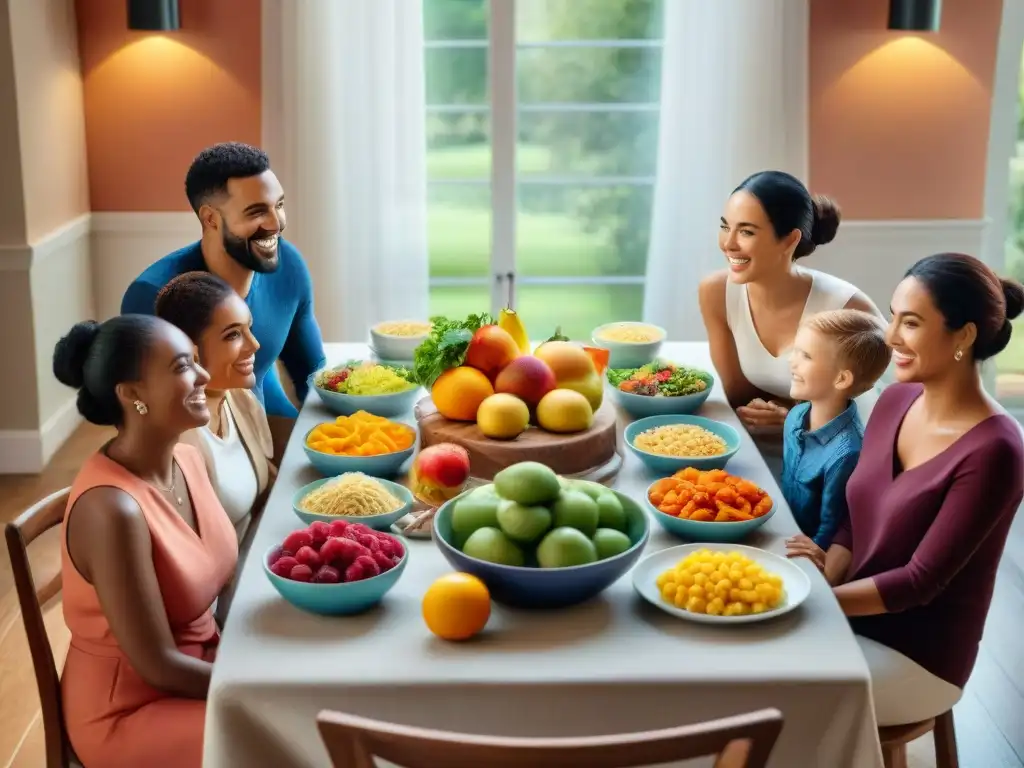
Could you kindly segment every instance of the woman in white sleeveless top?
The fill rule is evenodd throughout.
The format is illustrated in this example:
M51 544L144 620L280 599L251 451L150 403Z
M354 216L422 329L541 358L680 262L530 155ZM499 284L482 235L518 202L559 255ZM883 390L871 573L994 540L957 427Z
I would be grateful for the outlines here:
M799 266L795 263L835 237L840 221L840 212L834 202L824 196L811 196L804 185L790 174L768 170L748 177L730 196L720 221L719 246L727 260L727 268L703 279L699 287L700 306L708 336L713 363L727 397L748 430L756 438L764 456L777 476L781 468L781 429L791 404L789 354L801 318L814 313L845 308L858 309L883 317L873 302L853 285L832 275ZM875 395L871 391L857 400L861 416L865 422Z
M199 362L210 374L206 395L211 418L208 425L185 433L181 440L198 448L203 456L213 486L224 508L235 527L240 543L239 562L242 562L255 529L254 520L260 513L276 471L272 463L273 445L266 414L251 389L255 383L254 369L255 353L259 346L251 331L252 317L248 306L226 282L211 273L191 272L176 277L161 290L156 301L156 314L184 331L195 344Z

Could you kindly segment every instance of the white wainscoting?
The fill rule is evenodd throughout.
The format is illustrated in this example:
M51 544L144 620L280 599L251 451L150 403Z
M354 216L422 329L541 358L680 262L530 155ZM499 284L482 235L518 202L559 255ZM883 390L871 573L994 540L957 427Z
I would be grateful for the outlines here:
M182 212L93 212L92 217L92 234L91 241L94 302L99 319L105 319L120 313L121 300L129 284L147 267L160 258L200 238L200 223L193 211Z
M31 314L27 317L12 318L14 322L24 323L25 332L32 334L31 345L24 346L33 350L34 371L30 377L35 387L35 397L25 399L34 402L39 428L0 430L0 474L31 474L40 472L55 452L79 426L81 418L77 411L75 393L57 382L52 376L52 355L55 342L75 323L94 315L89 251L91 215L85 214L63 225L32 244L6 249L5 258L0 261L0 272L9 274L14 272L29 273L28 287L31 293ZM28 365L27 359L18 364Z

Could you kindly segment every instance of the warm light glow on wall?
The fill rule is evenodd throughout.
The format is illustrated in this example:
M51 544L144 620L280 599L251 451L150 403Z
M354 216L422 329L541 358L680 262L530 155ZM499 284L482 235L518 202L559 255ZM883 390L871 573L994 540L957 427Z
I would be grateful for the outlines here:
M825 92L824 99L842 101L846 106L855 105L865 110L880 109L888 113L895 108L899 113L908 114L916 110L934 108L944 111L959 100L985 93L985 88L972 73L944 49L918 35L907 35L885 43L864 56L842 74Z

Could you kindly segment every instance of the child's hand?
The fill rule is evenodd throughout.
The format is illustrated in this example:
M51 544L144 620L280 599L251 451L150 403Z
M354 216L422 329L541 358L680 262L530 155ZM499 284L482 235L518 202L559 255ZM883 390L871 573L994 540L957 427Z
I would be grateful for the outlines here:
M766 401L757 397L745 406L740 406L736 411L741 421L751 434L767 434L780 432L788 413L788 409L772 401Z
M791 538L786 541L787 551L787 557L805 557L810 560L818 569L824 573L826 553L815 542L805 535L800 534Z

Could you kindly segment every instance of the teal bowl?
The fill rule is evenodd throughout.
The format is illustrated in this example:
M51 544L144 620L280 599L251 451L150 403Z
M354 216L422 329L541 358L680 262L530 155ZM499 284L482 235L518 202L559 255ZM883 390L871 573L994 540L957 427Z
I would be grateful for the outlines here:
M351 415L361 410L376 415L389 418L409 415L415 403L421 394L419 385L400 392L381 395L353 395L334 392L318 386L314 383L319 371L310 375L307 380L308 387L315 391L329 411L337 415Z
M433 526L434 540L442 555L455 570L471 574L482 580L495 601L515 608L540 609L559 608L574 605L595 597L616 581L630 569L640 557L650 535L650 520L637 502L621 493L612 490L622 504L627 518L627 534L633 545L628 550L612 557L583 565L560 568L546 568L497 564L468 556L458 548L451 522L451 517L455 502L472 491L468 491L443 504L436 513Z
M679 470L688 467L693 467L701 470L722 469L740 448L740 433L728 424L699 416L680 414L670 414L643 418L628 424L624 431L624 439L628 448L651 470L660 475L670 475ZM634 445L634 441L639 434L649 429L669 425L693 425L707 430L719 436L725 441L727 448L724 454L713 456L687 457L660 455L641 450Z
M748 521L729 522L695 521L677 517L663 512L649 501L650 486L645 494L645 503L651 514L663 529L673 535L690 542L699 543L705 542L714 543L735 543L743 540L766 523L774 515L776 508L775 503L766 514Z
M667 334L666 329L647 323L626 321L603 324L592 331L592 342L594 346L609 350L608 368L634 368L642 366L655 360L658 356ZM602 332L614 327L630 327L630 326L653 330L657 332L657 338L651 341L633 342L611 340L601 337Z
M400 562L391 569L372 578L348 583L324 584L294 581L274 574L268 566L270 555L279 547L275 545L266 551L263 557L263 570L276 590L286 601L299 608L311 613L328 616L341 616L361 613L377 605L398 581L408 562L409 551L407 546Z
M303 449L309 461L319 472L327 477L332 477L348 472L357 472L376 477L393 477L399 475L405 462L411 458L415 451L417 440L408 448L400 451L374 456L351 456L328 454L312 449L308 444L309 434L317 427L312 427L303 437Z
M708 398L714 385L714 377L709 373L704 372L701 377L707 385L703 391L694 394L670 397L639 395L623 391L615 387L612 388L613 397L619 406L634 418L638 419L653 416L683 414L692 414L700 408Z
M400 519L410 511L414 504L414 498L410 490L401 484L383 479L374 478L392 494L404 502L397 510L383 514L364 516L319 514L306 511L300 507L302 499L309 493L323 485L336 479L332 476L309 483L296 491L292 498L292 508L298 518L308 525L316 521L330 523L336 520L344 520L350 523L361 523L375 530L389 531L393 523Z

